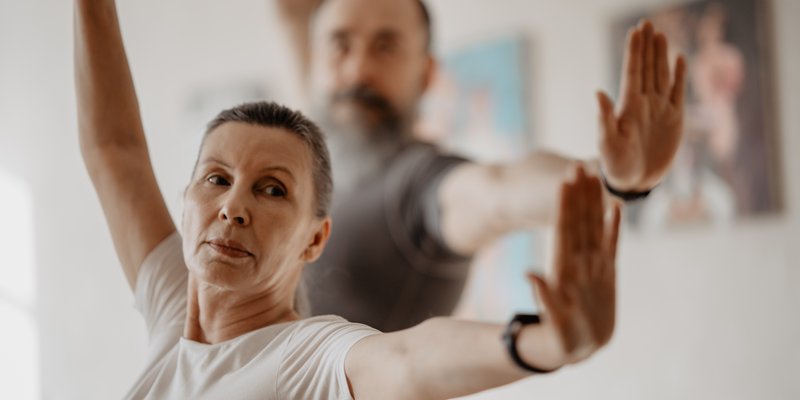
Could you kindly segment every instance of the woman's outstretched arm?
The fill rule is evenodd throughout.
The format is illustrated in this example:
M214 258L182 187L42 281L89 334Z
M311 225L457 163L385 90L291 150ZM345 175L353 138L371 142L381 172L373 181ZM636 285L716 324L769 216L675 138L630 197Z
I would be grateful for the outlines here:
M146 255L163 239L176 230L157 184L151 165L134 87L123 44L114 0L75 0L75 47L75 76L81 153L103 209L119 259L131 289L135 288L137 272Z
M612 335L615 322L615 262L619 220L619 207L613 207L611 218L605 218L601 182L595 177L589 177L580 166L573 181L562 184L557 226L554 267L547 278L531 275L530 279L545 310L540 324L524 326L518 336L517 349L523 361L541 370L549 370L584 360L608 343ZM346 360L346 371L355 399L408 399L444 399L467 395L509 383L528 376L527 372L514 364L501 339L504 325L460 321L448 318L436 318L404 331L367 337L353 347Z

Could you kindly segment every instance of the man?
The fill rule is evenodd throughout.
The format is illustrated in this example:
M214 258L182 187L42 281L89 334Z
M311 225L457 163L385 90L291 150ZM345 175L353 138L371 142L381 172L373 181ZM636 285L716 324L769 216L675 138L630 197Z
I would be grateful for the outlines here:
M483 246L508 233L552 223L559 183L574 160L540 150L513 164L483 165L440 153L435 147L415 141L411 132L418 103L431 82L436 63L430 51L431 34L430 17L424 3L413 0L277 0L296 52L312 115L328 134L336 186L332 213L335 232L323 257L305 271L312 314L335 314L388 331L409 327L431 316L451 314L460 296L467 276L470 258ZM679 58L672 78L668 64L666 38L646 22L629 33L621 100L617 112L608 96L598 92L601 131L600 159L587 162L587 169L605 176L607 194L625 198L642 197L662 180L678 148L681 134L685 63Z

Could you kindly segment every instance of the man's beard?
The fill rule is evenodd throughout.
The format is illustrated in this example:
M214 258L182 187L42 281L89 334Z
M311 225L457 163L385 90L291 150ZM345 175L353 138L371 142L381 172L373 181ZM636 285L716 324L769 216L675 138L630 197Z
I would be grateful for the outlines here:
M322 129L326 132L331 155L335 186L338 193L349 193L368 182L382 171L397 152L412 139L411 124L413 113L403 113L397 110L384 98L366 86L361 85L335 93L328 101L318 103L314 110Z

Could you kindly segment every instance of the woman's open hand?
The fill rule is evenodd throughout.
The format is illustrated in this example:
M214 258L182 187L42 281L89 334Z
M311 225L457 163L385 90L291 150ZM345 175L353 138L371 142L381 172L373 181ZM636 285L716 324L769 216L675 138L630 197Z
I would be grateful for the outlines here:
M613 206L609 216L604 215L602 188L599 178L587 175L583 167L578 166L574 179L562 184L556 235L554 266L546 278L531 274L530 278L536 289L540 304L544 306L541 325L550 344L546 364L540 367L551 367L575 363L586 358L609 341L613 333L615 322L615 259L620 217L619 206ZM529 357L535 366L537 356ZM525 358L524 350L526 346L520 343ZM526 339L523 334L519 340Z

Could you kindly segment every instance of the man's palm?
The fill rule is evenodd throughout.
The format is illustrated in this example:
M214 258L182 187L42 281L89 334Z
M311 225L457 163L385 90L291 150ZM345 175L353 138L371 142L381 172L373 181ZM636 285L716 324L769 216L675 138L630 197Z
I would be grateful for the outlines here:
M650 189L663 179L678 149L682 134L685 63L682 57L677 58L673 80L670 76L666 38L660 33L655 33L651 24L646 22L630 32L621 88L623 98L619 112L615 114L612 101L604 93L597 93L601 111L601 125L603 130L601 146L601 162L610 184L619 190L640 191Z

